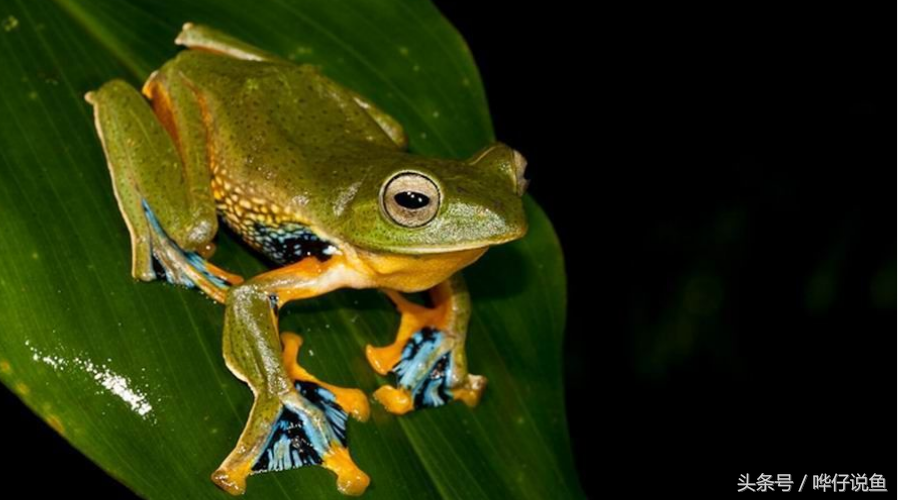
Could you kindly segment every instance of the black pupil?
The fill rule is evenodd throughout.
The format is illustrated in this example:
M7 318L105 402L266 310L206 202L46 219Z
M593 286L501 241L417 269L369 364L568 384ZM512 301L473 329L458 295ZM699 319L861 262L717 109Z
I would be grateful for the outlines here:
M395 194L394 198L397 204L408 209L418 209L427 206L430 201L429 197L421 193L410 191L406 191Z

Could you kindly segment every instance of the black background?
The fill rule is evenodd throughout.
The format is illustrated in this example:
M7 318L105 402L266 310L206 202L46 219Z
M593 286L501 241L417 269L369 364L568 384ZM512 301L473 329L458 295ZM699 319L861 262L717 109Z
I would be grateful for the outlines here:
M792 473L798 484L803 474L881 473L895 496L897 491L896 282L896 6L885 2L795 5L721 2L707 6L657 5L616 6L568 2L469 2L443 0L436 3L468 41L483 76L498 138L521 151L529 159L530 192L547 211L563 243L570 286L566 354L566 393L571 439L585 491L591 498L620 493L677 492L716 497L735 491L739 474ZM89 485L92 495L125 498L130 494L69 447L4 389L0 403L12 442L6 449L8 482L39 481L42 496L74 493Z
M804 474L881 473L896 496L896 16L893 5L812 5L786 9L783 3L610 7L607 2L589 12L566 2L484 10L464 2L439 2L468 40L484 78L498 137L521 150L529 160L533 193L553 220L566 254L570 293L566 351L567 399L571 439L588 496L676 492L716 497L736 491L739 474L792 473L796 490Z

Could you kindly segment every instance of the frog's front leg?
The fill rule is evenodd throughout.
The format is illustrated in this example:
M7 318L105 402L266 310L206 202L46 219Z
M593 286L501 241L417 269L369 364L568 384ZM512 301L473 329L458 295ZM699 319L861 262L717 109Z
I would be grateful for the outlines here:
M393 372L397 378L397 387L383 386L373 394L391 413L402 414L418 408L440 406L453 399L461 400L470 406L477 405L487 381L485 377L468 373L465 346L466 334L471 308L469 295L462 276L457 274L428 291L433 307L425 307L411 302L395 291L385 291L401 313L401 322L394 344L379 348L368 345L365 353L373 369L383 376Z
M301 339L287 332L279 339L277 319L278 309L289 301L316 296L343 286L353 286L354 274L346 269L337 256L324 262L309 257L297 263L256 277L233 289L228 295L223 343L224 356L228 367L238 378L248 383L254 395L254 404L243 432L233 450L211 477L216 484L233 495L245 492L247 475L284 470L310 465L321 465L337 473L338 489L345 494L356 495L363 493L369 484L369 477L355 465L348 452L345 427L348 414L364 421L369 415L368 401L360 390L339 388L319 381L295 363Z

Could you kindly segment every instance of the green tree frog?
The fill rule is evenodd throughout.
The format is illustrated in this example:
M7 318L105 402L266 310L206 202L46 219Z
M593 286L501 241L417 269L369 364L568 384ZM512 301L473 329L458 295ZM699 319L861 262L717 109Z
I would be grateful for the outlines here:
M409 154L403 126L365 97L325 77L312 65L296 65L211 28L187 23L175 41L186 49L149 76L141 92L116 79L85 95L94 110L96 128L106 156L118 206L131 237L133 277L143 281L162 280L199 289L226 307L222 350L227 368L251 389L255 401L238 442L211 477L218 486L234 495L245 492L248 475L320 464L336 474L339 491L352 495L363 494L371 479L352 460L347 446L346 417L365 421L369 414L368 399L360 390L329 385L303 369L296 361L302 339L294 333L278 333L278 310L288 302L317 296L339 288L378 288L384 291L402 315L394 344L367 348L365 354L376 373L396 376L396 386L382 385L373 395L389 412L400 414L457 400L476 406L487 380L468 372L464 347L471 301L459 271L479 258L489 247L522 237L528 228L521 198L525 186L525 158L504 144L492 143L464 162ZM279 267L245 280L210 263L219 218L248 244ZM401 294L428 291L430 304L423 307Z

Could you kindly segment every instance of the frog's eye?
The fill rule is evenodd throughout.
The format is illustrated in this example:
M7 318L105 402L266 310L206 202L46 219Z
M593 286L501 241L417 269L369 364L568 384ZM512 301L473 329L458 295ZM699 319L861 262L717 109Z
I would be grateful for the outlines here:
M391 178L383 187L382 204L383 210L394 222L405 227L416 227L424 225L431 221L437 213L440 203L440 192L435 183L427 177L418 173L401 173Z

